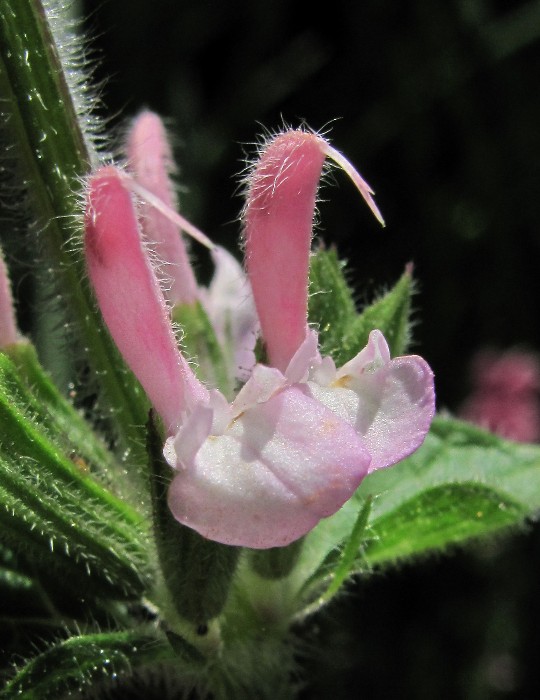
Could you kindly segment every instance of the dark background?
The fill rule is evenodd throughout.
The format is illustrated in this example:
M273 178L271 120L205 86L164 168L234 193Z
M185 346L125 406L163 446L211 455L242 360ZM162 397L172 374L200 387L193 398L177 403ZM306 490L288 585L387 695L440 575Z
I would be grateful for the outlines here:
M241 199L235 194L245 148L264 130L304 121L315 130L330 127L331 142L351 159L374 188L388 227L381 231L344 175L322 193L319 235L349 260L360 303L394 282L408 261L414 261L419 287L413 348L429 360L436 374L439 407L455 411L468 392L467 367L476 350L484 346L540 348L540 299L537 270L540 259L540 1L495 0L335 0L316 10L314 5L283 0L210 2L203 0L103 0L98 4L89 0L80 4L99 59L95 75L103 81L104 112L115 129L144 106L165 116L176 138L175 150L185 191L181 201L183 211L210 236L232 249L236 244ZM539 629L540 537L535 532L359 582L310 632L316 660L307 664L310 683L305 698L540 698Z

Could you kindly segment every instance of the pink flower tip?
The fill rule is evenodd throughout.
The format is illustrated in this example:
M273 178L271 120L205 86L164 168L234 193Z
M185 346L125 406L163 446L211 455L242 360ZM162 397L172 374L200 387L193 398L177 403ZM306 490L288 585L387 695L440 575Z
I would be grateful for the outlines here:
M20 341L21 337L18 330L16 322L11 286L8 273L1 249L0 251L0 348L6 347Z
M321 136L302 130L289 130L272 138L262 147L258 159L247 178L246 201L243 217L246 248L246 265L269 359L272 364L283 372L306 336L309 260L317 193L325 160L329 158L348 174L379 221L384 223L381 215L372 198L373 191L348 160Z
M197 300L197 286L194 274L189 262L186 246L176 223L155 205L157 200L161 206L167 207L173 212L176 206L176 198L172 181L170 176L176 170L165 128L160 117L149 111L144 111L134 119L129 130L125 147L128 169L133 175L135 182L157 199L151 203L147 203L142 206L142 226L145 238L151 244L156 257L162 263L160 272L164 282L163 287L167 300L173 305L180 303L191 304Z

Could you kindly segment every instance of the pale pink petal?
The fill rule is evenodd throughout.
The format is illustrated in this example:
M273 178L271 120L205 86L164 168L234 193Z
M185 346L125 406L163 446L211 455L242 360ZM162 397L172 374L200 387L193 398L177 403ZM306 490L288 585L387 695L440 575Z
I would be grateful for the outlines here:
M169 506L175 518L207 538L231 545L264 548L283 546L306 534L320 519L336 512L352 495L367 472L370 457L353 428L304 393L304 389L297 385L287 387L239 416L224 435L206 439L193 464L183 464L172 482L169 493Z
M11 286L7 270L4 261L2 252L0 249L0 348L16 343L21 339L16 323L11 290Z
M225 431L234 416L233 410L226 397L217 389L211 389L208 393L208 405L212 410L213 416L212 427L211 431L213 435L220 435Z
M306 326L305 336L304 340L295 353L290 361L285 373L287 380L291 383L303 382L307 381L310 371L314 365L321 363L321 358L318 349L318 334Z
M88 272L102 314L109 331L126 362L141 383L150 400L170 431L176 432L181 415L189 403L207 399L207 391L196 379L192 371L178 350L169 319L168 309L145 251L142 246L136 215L130 194L125 188L121 174L114 167L103 167L94 174L88 184L84 242Z
M320 362L316 363L310 373L310 379L311 379L318 384L323 386L327 386L333 382L336 378L337 372L335 364L333 360L329 355L324 357L321 357Z
M390 362L391 357L389 348L383 334L379 330L375 330L370 333L368 340L368 344L354 357L337 370L337 380L345 376L362 374L366 372L372 372Z
M215 271L208 289L200 289L201 301L216 333L224 348L231 350L231 375L245 382L255 364L255 355L254 350L259 326L250 283L241 266L234 256L220 246L215 246L211 253L215 267Z
M181 425L176 435L169 437L166 441L163 452L166 460L173 469L181 468L181 465L192 463L205 441L211 433L213 421L213 410L208 406L201 403L190 412L184 416Z
M407 456L417 449L423 441L431 423L435 409L433 374L427 363L419 356L407 356L390 360L387 344L380 331L373 331L365 349L338 371L335 381L326 386L310 381L309 386L313 396L353 426L363 438L372 456L370 471L393 464Z
M165 204L173 210L176 206L176 199L170 176L175 170L171 150L165 129L159 116L149 111L143 111L133 122L129 131L125 148L128 168L138 183L155 195ZM197 283L187 255L185 244L178 227L152 205L143 203L141 207L143 232L161 264L161 275L164 280L163 287L165 296L171 305L179 303L193 303L197 298Z
M245 385L241 388L232 405L233 416L237 416L250 408L268 400L278 391L287 385L287 378L277 369L268 367L264 365L257 364L254 368L252 373Z

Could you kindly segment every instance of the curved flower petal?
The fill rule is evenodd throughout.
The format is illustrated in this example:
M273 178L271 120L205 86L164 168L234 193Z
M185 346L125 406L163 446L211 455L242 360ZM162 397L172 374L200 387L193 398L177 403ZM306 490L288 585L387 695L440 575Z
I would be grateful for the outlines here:
M188 404L206 400L208 392L196 378L188 364L178 350L169 317L168 308L142 243L136 214L131 196L125 187L120 171L111 166L104 166L89 179L85 220L84 241L88 273L104 319L110 333L126 362L137 377L170 433L177 432L180 419Z
M285 375L289 383L306 382L311 369L322 361L318 348L318 335L316 331L309 329L306 325L306 332L304 340L291 359L285 371Z
M257 364L254 368L251 376L239 392L232 405L233 417L237 418L240 414L253 407L268 400L288 383L286 378L279 370L263 365Z
M273 137L262 147L258 159L247 178L246 203L243 215L247 270L250 280L270 364L284 372L305 338L307 313L309 258L317 192L325 159L329 158L347 173L366 201L379 222L384 225L382 217L372 198L373 191L348 160L320 135L301 130L288 130Z
M353 428L307 394L305 386L294 385L285 387L263 403L258 403L239 416L222 436L210 436L204 443L192 464L181 464L169 490L169 507L177 520L208 538L230 545L264 548L283 546L303 536L323 518L335 513L354 492L367 472L371 457ZM180 436L175 442L178 455L182 450Z
M401 357L391 360L387 344L381 331L373 331L370 335L368 345L360 353L337 372L333 381L325 386L313 381L308 383L313 396L353 426L364 437L366 445L372 456L372 460L369 471L392 465L410 454L421 445L429 428L435 409L433 374L428 364L418 356Z
M317 189L325 157L317 136L300 131L288 131L279 135L266 146L249 180L245 213L246 265L252 287L270 364L283 372L304 339L306 331L309 256Z
M134 119L128 134L126 146L127 164L138 183L155 195L168 207L174 208L177 203L170 175L176 170L165 129L159 116L149 111L144 111ZM141 204L142 225L146 239L152 247L161 265L166 282L162 287L167 301L172 305L179 303L194 303L198 296L196 280L188 258L185 244L177 226L153 206L149 204Z
M176 435L166 439L162 453L170 467L178 468L181 459L186 461L194 459L201 446L210 434L213 417L213 411L208 407L202 406L197 408L185 419ZM175 445L181 446L181 455L177 453Z

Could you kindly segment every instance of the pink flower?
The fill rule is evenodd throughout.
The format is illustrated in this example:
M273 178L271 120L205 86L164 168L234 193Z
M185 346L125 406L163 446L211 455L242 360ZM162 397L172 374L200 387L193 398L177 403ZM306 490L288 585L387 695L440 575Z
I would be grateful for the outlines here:
M311 530L321 518L332 514L350 497L366 473L371 459L354 429L309 395L306 385L288 382L280 370L258 366L231 405L217 390L209 391L198 380L176 346L165 301L143 245L131 196L124 183L124 177L111 166L99 170L89 181L85 229L85 248L89 275L106 324L124 358L138 378L165 425L169 437L164 452L176 475L170 487L169 502L174 517L204 536L226 544L263 548L285 545Z
M318 353L316 333L307 327L308 274L313 220L317 190L325 158L330 158L349 175L379 221L383 220L371 197L373 192L349 162L320 136L304 131L289 131L275 137L264 147L248 181L245 221L246 262L270 364L281 369L291 365L296 354L295 381L306 381L311 395L356 429L371 455L370 471L393 464L410 454L422 443L434 415L435 401L432 371L418 355L391 359L385 339L379 331L373 331L365 348L337 371L331 358L321 358Z
M369 188L347 161L320 137L297 130L280 135L266 146L249 179L245 214L246 262L270 366L255 365L249 378L231 404L218 390L210 390L200 383L178 349L169 320L168 309L146 251L124 175L111 167L102 168L89 179L85 227L85 245L89 275L110 333L162 419L168 435L163 452L175 474L169 489L169 506L175 518L206 537L226 544L262 548L286 545L305 534L323 518L333 514L348 500L369 471L395 462L419 447L427 431L434 411L433 377L425 361L415 356L391 360L382 334L374 330L367 347L338 371L330 358L321 358L317 346L317 334L306 326L307 282L313 214L318 183L325 158L330 157L349 173L380 220Z
M162 122L158 115L144 110L132 123L128 133L125 148L128 169L139 184L155 195L170 208L175 209L176 199L170 176L176 170L167 136ZM185 245L177 227L172 221L150 204L142 204L140 211L145 239L153 246L153 250L159 262L161 275L164 280L163 288L166 299L172 305L179 303L192 303L198 298L197 285L188 257Z
M245 381L255 363L254 349L258 324L250 286L241 266L229 252L218 246L213 246L212 251L215 272L209 288L198 287L179 228L183 222L170 220L176 201L173 184L170 177L176 170L166 132L160 117L149 111L143 111L132 123L127 134L125 149L128 170L133 176L136 183L145 191L139 208L143 237L153 256L161 288L167 303L172 306L201 302L224 349L231 376ZM155 203L145 202L144 197L149 191L167 208L168 212L156 208ZM193 227L189 226L186 230L193 233Z
M162 418L168 432L175 432L179 427L182 414L187 411L189 399L203 401L209 393L195 378L191 369L177 349L166 302L143 245L132 197L126 187L123 175L115 167L103 167L90 179L85 220L85 249L88 271L104 319L115 342L127 363L139 380L156 410Z
M500 354L487 351L480 352L473 360L472 367L473 391L459 412L460 416L503 437L520 442L540 442L540 362L534 353L516 350Z
M348 172L379 221L384 222L371 197L372 192L368 185L344 158L323 139L315 134L293 129L277 136L266 145L247 180L246 205L244 212L247 272L251 283L267 351L272 365L283 371L306 336L308 274L314 212L319 181L325 159L329 157L340 164L346 163Z

